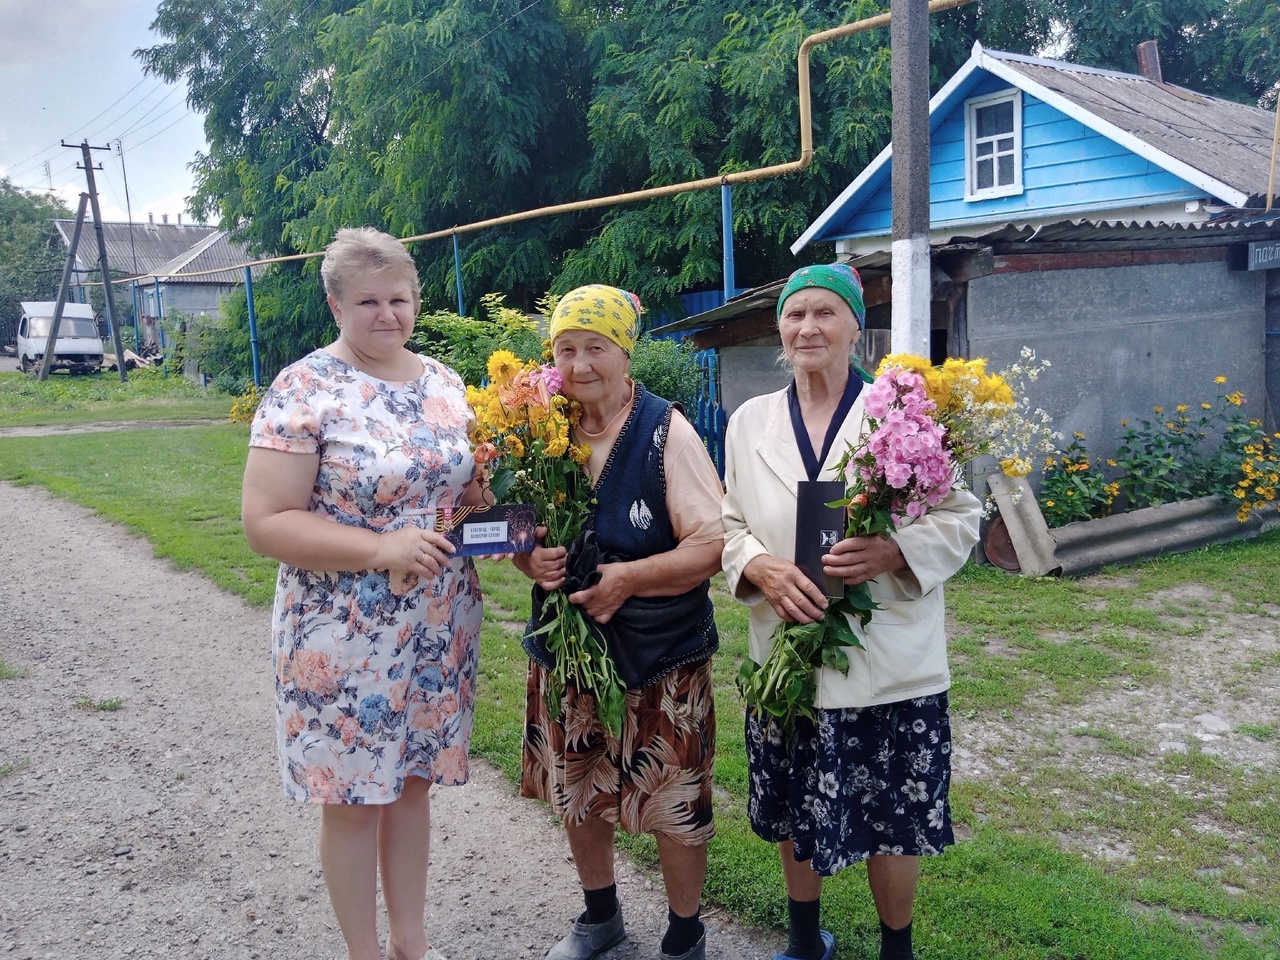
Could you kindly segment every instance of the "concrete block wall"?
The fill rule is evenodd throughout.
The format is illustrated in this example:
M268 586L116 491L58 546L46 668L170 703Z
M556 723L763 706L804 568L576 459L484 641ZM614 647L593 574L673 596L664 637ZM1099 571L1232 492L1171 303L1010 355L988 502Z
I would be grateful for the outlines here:
M1263 418L1267 388L1266 355L1266 335L1267 279L1262 273L1230 272L1223 261L995 274L970 281L967 300L968 356L988 356L997 370L1015 361L1026 344L1053 365L1031 389L1032 404L1050 411L1066 446L1075 430L1085 433L1090 454L1110 456L1125 430L1120 421L1156 418L1153 407L1160 404L1169 413L1178 404L1212 401L1222 389L1212 381L1220 374L1229 378L1225 389L1239 389L1248 399L1247 413Z

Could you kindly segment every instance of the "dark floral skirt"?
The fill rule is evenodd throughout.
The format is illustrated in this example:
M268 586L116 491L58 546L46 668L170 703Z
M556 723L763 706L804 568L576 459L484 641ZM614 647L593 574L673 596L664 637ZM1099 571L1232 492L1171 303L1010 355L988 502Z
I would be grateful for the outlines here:
M705 843L714 835L712 816L712 777L716 728L710 659L677 667L651 685L627 690L621 738L608 734L597 719L595 698L571 685L564 691L560 716L551 718L544 702L548 671L531 660L526 689L526 726L522 747L521 796L545 800L565 823L578 825L590 818L600 818L633 833L661 834L687 846Z
M767 842L794 841L796 860L809 860L816 873L827 876L874 854L933 855L954 842L949 805L951 735L947 693L872 707L820 711L818 723L801 718L788 738L775 721L761 722L747 712L746 737L750 778L749 816L754 832Z

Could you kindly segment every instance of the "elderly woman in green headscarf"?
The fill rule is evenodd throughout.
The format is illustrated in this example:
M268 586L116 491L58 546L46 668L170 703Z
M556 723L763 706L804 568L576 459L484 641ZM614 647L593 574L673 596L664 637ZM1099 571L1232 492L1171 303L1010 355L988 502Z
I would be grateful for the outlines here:
M601 554L598 583L568 594L600 628L627 691L620 739L601 727L593 694L572 687L559 691L560 715L550 716L545 698L553 660L537 630L538 601L524 642L530 658L520 794L549 802L563 821L584 896L585 910L547 955L548 960L589 960L618 944L626 935L613 872L615 827L655 835L669 903L669 924L659 950L666 960L703 960L706 936L699 914L712 821L711 782L715 727L710 658L719 645L707 581L719 570L723 536L720 478L699 437L677 406L651 393L628 376L639 325L639 301L615 287L592 285L576 289L560 300L550 320L550 348L566 394L582 405L573 441L591 446L586 469L597 500L585 527L593 533ZM566 546L540 547L514 561L535 583L535 594L566 587Z
M826 666L816 671L816 720L800 716L790 728L749 712L745 727L751 790L747 809L755 833L778 846L789 898L788 946L774 960L832 960L835 938L819 924L822 878L864 859L880 923L882 960L911 959L911 925L920 856L938 853L953 840L948 803L950 736L943 583L963 565L977 538L980 506L973 494L956 488L939 504L885 536L839 539L822 558L823 574L851 585L866 583L879 606L865 630L854 617L848 623L866 649L845 648L851 661L846 673ZM750 608L749 656L764 664L780 622L807 623L823 618L827 595L794 563L798 484L806 480L841 480L834 465L863 432L862 375L850 360L866 319L860 278L848 264L803 267L784 286L778 304L778 327L784 356L795 374L787 389L749 400L733 413L727 430L724 567L727 587Z

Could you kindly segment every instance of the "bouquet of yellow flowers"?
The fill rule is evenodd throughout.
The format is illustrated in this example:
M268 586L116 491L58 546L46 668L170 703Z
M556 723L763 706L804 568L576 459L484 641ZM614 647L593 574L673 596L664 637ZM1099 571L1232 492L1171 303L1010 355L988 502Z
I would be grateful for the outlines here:
M548 709L554 717L560 710L559 691L569 682L595 696L602 724L616 735L620 733L625 689L599 629L567 595L589 584L576 582L573 572L575 556L590 553L592 541L582 528L593 502L590 479L581 467L588 459L590 447L572 442L570 431L581 415L580 406L562 393L562 380L555 367L522 360L509 350L497 350L487 359L488 386L467 386L467 400L477 416L471 434L477 462L490 468L490 486L497 499L534 503L539 523L547 528L546 546L568 546L570 573L566 586L546 594L533 618L543 624L533 635L545 635L546 647L555 659L548 688ZM588 557L585 566L595 570Z
M1034 381L1047 362L1036 363L1033 352L1024 348L1021 362L1002 373L988 373L985 358L966 360L952 358L937 366L915 354L890 354L879 364L876 381L868 386L862 403L867 418L862 435L846 449L837 467L846 485L845 497L829 504L846 508L845 537L885 536L904 523L924 516L930 507L941 503L961 479L961 467L981 455L994 456L1007 475L1024 476L1032 469L1028 449L1052 449L1048 415L1041 410L1031 412L1025 397L1016 396L1014 386L1023 376ZM775 630L773 647L764 665L745 660L737 680L741 693L757 715L770 715L789 727L799 715L814 718L815 669L825 666L845 672L850 668L846 647L865 648L849 621L855 617L864 629L878 609L867 582L845 586L844 595L829 604L820 620L807 624L783 622Z

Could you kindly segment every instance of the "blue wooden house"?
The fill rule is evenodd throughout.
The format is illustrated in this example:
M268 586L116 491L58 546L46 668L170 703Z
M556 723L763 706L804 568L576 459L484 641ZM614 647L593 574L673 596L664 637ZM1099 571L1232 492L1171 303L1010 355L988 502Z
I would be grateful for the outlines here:
M1273 420L1266 400L1280 406L1280 268L1280 233L1280 215L1266 208L1274 115L1264 110L1200 94L1162 81L1156 68L1148 75L1126 74L975 47L970 59L931 100L931 218L933 354L990 357L996 367L1013 362L1025 344L1052 363L1032 398L1053 414L1062 432L1083 431L1096 453L1114 449L1123 420L1152 415L1152 408L1214 399L1217 375L1248 396L1252 414ZM832 259L850 259L863 273L868 305L867 362L887 352L889 336L892 144L819 215L791 248L796 253L819 244L834 244ZM771 362L779 347L772 320L780 281L680 323L701 346L719 349L727 407L737 406L728 385L744 397L778 387L786 378Z
M1149 78L975 47L970 59L933 98L930 105L931 230L936 244L972 236L976 227L1008 224L1047 225L1067 218L1190 225L1209 221L1215 214L1263 203L1273 123L1268 111L1203 95ZM814 241L835 241L838 254L854 257L882 250L891 227L890 178L893 148L890 144L807 229L791 248L794 253Z

